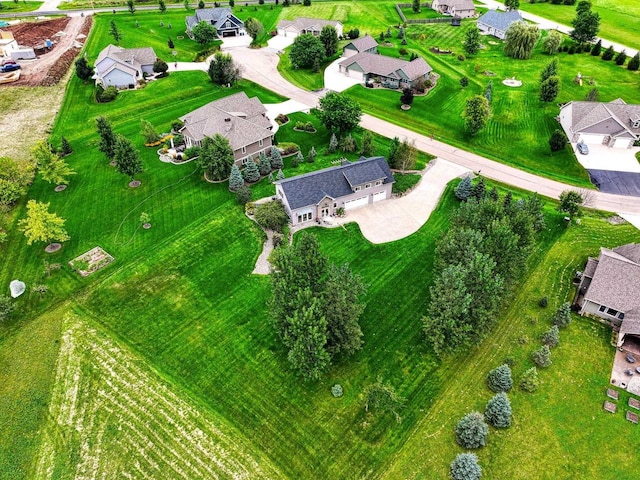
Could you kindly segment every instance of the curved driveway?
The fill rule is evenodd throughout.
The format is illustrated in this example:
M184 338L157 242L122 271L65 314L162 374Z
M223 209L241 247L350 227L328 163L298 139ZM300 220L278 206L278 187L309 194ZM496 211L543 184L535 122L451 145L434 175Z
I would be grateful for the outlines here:
M472 170L481 172L483 176L549 197L557 199L562 191L576 187L535 175L438 141L375 117L367 114L362 116L361 126L388 138L399 137L414 141L418 149ZM231 53L236 61L243 66L243 76L248 79L284 96L313 107L317 105L320 96L316 93L303 90L287 82L277 71L278 55L273 51L265 49L250 49L233 49ZM590 207L607 211L640 216L640 198L621 196L594 191Z

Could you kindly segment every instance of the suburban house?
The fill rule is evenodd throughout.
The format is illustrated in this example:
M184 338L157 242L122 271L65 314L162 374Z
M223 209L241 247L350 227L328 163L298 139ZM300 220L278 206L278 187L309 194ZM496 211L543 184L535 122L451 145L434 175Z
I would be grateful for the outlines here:
M371 53L363 52L348 57L339 63L339 71L352 78L356 78L366 83L377 82L388 88L406 88L415 86L420 81L426 81L430 76L432 69L426 61L420 57L411 61Z
M194 16L186 16L186 23L187 33L192 39L192 29L199 23L204 21L216 28L219 37L236 36L244 34L244 22L235 16L229 8L209 8L207 9L196 9Z
M267 154L271 152L272 140L272 125L266 114L266 109L257 97L249 98L243 91L211 102L179 118L184 124L180 131L184 138L186 147L201 146L202 140L206 137L212 137L217 133L228 139L234 152L234 159L239 166L245 163L250 158L255 158L263 151Z
M323 27L328 25L334 27L339 38L343 35L343 26L341 22L337 21L303 17L299 17L294 20L282 20L277 23L277 34L286 37L294 38L302 34L311 34L315 36L319 36Z
M622 346L626 339L640 345L640 244L634 243L611 249L601 248L599 257L595 259L590 257L583 272L576 297L575 304L580 308L579 313L583 315L592 315L609 321L615 328L619 328L618 341L618 346Z
M157 57L153 49L149 47L145 48L125 49L120 46L109 45L101 51L95 63L95 71L94 78L98 84L105 88L109 86L114 86L117 88L134 88L137 84L146 74L153 75L153 65Z
M628 105L620 98L607 103L600 102L572 101L561 107L558 119L568 138L572 142L581 142L587 144L601 144L617 148L631 148L636 140L640 140L640 105Z
M473 0L433 0L431 7L434 10L442 14L460 18L467 18L475 16L476 12Z
M384 157L376 157L366 158L362 157L356 162L346 162L339 166L333 167L286 179L276 181L276 197L282 201L293 225L321 219L336 214L339 208L347 211L390 198L395 180Z
M517 10L512 10L503 12L495 10L489 10L477 20L477 27L482 33L491 35L500 39L504 40L508 29L513 23L524 22L523 18Z
M0 56L6 57L10 57L12 51L18 50L18 44L13 35L12 32L0 30Z
M343 56L348 57L355 55L359 53L368 53L373 54L377 53L377 49L378 43L374 38L367 34L365 36L352 40L343 47Z

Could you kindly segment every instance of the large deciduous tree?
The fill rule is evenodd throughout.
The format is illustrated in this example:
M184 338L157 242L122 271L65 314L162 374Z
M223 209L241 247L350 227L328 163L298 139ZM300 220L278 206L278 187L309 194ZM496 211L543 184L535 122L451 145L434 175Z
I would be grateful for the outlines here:
M487 99L481 95L476 95L466 100L466 102L464 111L462 115L465 122L465 128L468 133L473 136L480 132L489 120L491 113L491 108Z
M523 22L514 22L507 30L504 42L504 51L505 55L518 59L529 59L540 36L540 31L536 25L530 25Z
M64 228L65 220L55 214L48 211L50 203L41 203L34 200L29 200L27 204L27 217L18 221L18 228L23 231L29 245L36 241L49 243L53 241L63 242L70 238Z
M542 45L542 51L547 54L554 55L558 53L562 44L562 37L559 32L555 30L552 30L544 37Z
M328 92L319 102L320 108L318 112L318 116L327 129L335 133L341 137L359 125L362 113L359 103L344 93L332 92Z
M576 17L572 20L572 25L574 28L570 33L571 38L580 44L591 42L595 39L598 33L600 24L600 18L599 14L591 10L591 3L587 1L581 1L576 8Z
M196 25L192 28L192 35L195 41L201 45L205 45L213 41L217 38L217 31L215 27L209 23L205 21L201 21Z
M481 44L480 39L480 32L477 26L473 25L468 28L465 32L463 43L463 49L467 55L476 55L480 49Z
M120 173L129 176L132 181L135 175L142 172L143 168L141 159L139 153L131 141L122 135L116 135L116 140L114 152L114 159L116 168Z
M509 11L514 10L518 10L520 5L520 0L505 0L504 2L506 10Z
M379 412L392 414L399 424L402 420L400 412L404 405L405 399L399 396L391 385L382 383L382 377L378 377L377 381L373 384L367 386L363 394L364 398L364 407L365 411L373 413Z
M569 215L569 225L575 216L579 216L581 211L581 207L584 201L583 197L581 193L575 190L566 190L561 193L559 198L560 204L559 202L558 210Z
M203 170L208 179L216 181L220 181L229 177L234 160L233 150L227 138L219 134L216 134L212 137L205 137L202 142L200 154L198 161L199 165Z
M209 65L208 74L212 81L214 83L218 85L233 85L239 81L241 77L241 69L234 61L230 54L226 54L221 52L216 52Z
M67 177L76 173L56 154L52 152L51 145L44 141L40 141L31 149L31 155L37 166L38 170L42 177L46 182L58 185L66 183Z
M115 150L116 136L109 121L103 116L96 117L96 125L100 140L98 148L107 158L109 160L113 160Z
M303 34L296 37L290 51L289 57L292 65L296 68L309 68L318 66L325 56L325 47L319 38L311 34Z
M554 152L564 150L568 142L567 138L563 130L559 129L555 129L550 137L549 142L551 152Z
M337 52L338 48L338 37L336 29L330 25L325 25L322 29L320 35L320 40L324 46L325 52L325 57L331 57Z
M0 212L8 211L19 199L25 193L33 178L33 174L34 168L32 162L19 162L7 157L0 157Z

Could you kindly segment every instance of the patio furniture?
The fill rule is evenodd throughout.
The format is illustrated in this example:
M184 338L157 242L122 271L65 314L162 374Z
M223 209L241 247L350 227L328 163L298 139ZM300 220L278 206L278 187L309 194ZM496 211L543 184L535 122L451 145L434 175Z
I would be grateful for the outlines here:
M629 363L635 363L635 358L632 354L628 353L626 356L626 361Z
M634 371L631 369L626 369L625 372L626 375L632 376L634 375Z

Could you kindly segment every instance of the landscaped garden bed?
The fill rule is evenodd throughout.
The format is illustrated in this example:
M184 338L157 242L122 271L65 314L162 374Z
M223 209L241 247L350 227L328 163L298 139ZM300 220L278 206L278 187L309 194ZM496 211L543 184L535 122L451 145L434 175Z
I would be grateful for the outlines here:
M109 254L100 247L97 246L69 262L70 267L78 272L81 276L86 277L105 267L114 261L114 257Z

